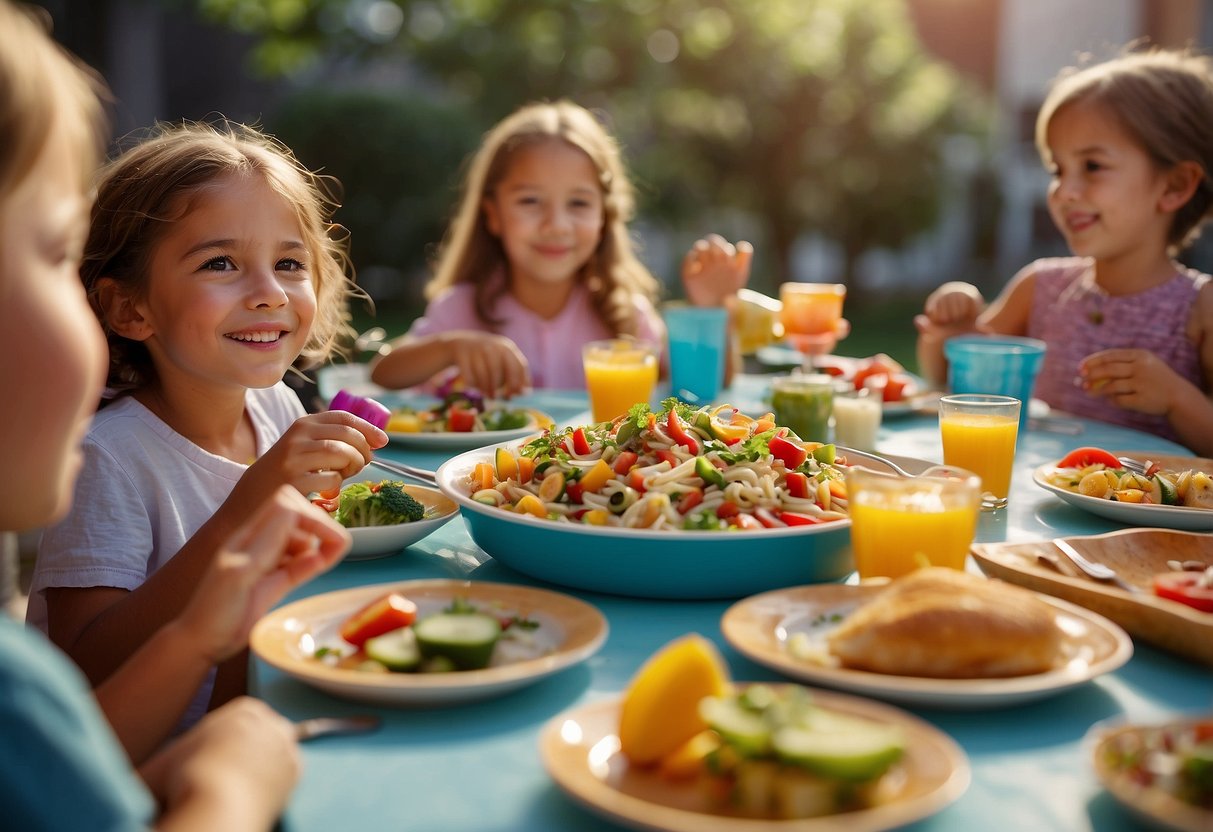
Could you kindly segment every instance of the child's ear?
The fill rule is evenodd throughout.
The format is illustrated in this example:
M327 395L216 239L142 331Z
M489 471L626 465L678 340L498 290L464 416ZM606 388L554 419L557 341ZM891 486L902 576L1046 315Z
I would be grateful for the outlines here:
M144 341L153 334L153 329L132 298L114 279L103 277L98 280L96 292L97 302L107 325L112 331L126 338L137 341Z
M1204 177L1204 170L1196 161L1185 161L1177 164L1166 173L1166 189L1161 197L1159 207L1163 212L1175 212L1184 206L1191 198Z
M491 197L485 197L482 201L482 209L484 213L486 225L490 233L497 237L501 237L501 226L500 215L494 202Z

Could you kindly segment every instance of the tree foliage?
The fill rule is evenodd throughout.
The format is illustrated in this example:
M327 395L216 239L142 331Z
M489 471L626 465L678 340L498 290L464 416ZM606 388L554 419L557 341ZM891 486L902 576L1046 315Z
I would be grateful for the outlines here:
M462 102L486 125L528 100L566 96L607 113L648 198L643 207L648 215L685 223L721 211L741 211L758 218L779 279L790 278L790 252L797 236L812 230L838 242L850 261L868 246L897 246L932 225L937 215L947 136L981 129L984 104L949 69L923 51L901 0L196 0L207 14L260 37L257 62L263 72L291 73L329 61L403 56L437 85L443 96Z

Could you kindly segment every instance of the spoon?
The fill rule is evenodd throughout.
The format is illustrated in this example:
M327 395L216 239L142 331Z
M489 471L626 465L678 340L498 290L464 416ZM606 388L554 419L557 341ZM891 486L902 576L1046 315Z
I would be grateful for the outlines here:
M1116 572L1105 564L1090 561L1083 556L1071 545L1063 539L1057 538L1051 542L1064 554L1083 572L1094 580L1113 583L1131 593L1137 593L1141 591L1138 587L1129 584L1120 578Z
M377 730L381 724L381 720L378 716L370 715L357 715L345 717L321 717L311 718L299 721L294 724L296 739L301 742L324 736L361 733Z

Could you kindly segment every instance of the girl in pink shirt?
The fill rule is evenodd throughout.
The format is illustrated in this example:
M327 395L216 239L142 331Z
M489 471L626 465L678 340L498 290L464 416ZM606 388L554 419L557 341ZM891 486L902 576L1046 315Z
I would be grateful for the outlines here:
M454 369L467 385L493 395L512 395L530 387L584 389L580 346L590 341L626 335L661 346L666 332L654 305L660 285L635 255L626 225L633 213L633 192L616 142L590 112L570 102L527 104L492 129L471 163L461 205L445 239L434 279L425 289L429 303L424 315L372 367L372 381L389 388L412 386ZM728 305L747 281L752 250L747 242L735 246L714 235L698 242L683 262L683 277L689 299L696 305Z
M946 283L928 297L923 315L918 316L920 368L937 385L947 373L942 344L950 336L972 331L1029 336L1046 341L1047 350L1035 394L1054 408L1167 436L1208 457L1213 449L1213 280L1177 264L1173 257L1195 238L1213 208L1213 132L1213 74L1208 57L1168 50L1132 54L1059 77L1037 116L1036 140L1043 161L1052 174L1047 206L1075 257L1036 261L1020 271L988 308L974 285Z

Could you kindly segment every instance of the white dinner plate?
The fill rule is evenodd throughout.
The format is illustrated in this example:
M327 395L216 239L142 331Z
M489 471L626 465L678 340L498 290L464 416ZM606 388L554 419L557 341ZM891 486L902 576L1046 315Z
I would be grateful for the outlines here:
M746 598L726 610L721 623L722 633L732 646L751 660L796 679L913 706L977 709L1002 707L1048 697L1085 683L1126 663L1133 653L1131 638L1116 624L1082 607L1044 595L1038 597L1058 609L1058 623L1062 630L1063 665L1047 672L1015 677L983 679L951 679L899 676L846 668L798 657L789 651L789 641L795 636L823 659L827 658L826 637L852 611L886 587L882 585L813 585L777 590Z
M902 826L935 813L962 795L971 779L968 761L960 747L939 729L901 710L864 699L821 691L812 691L813 701L823 707L897 726L905 738L906 753L888 774L889 788L885 800L870 808L800 820L756 819L727 814L712 799L704 785L695 781L671 781L652 769L631 766L619 750L618 730L620 698L596 702L556 716L542 730L539 745L544 766L558 786L581 805L611 820L636 828L664 832L873 832Z
M437 432L387 432L390 441L420 450L428 450L437 451L468 450L484 446L519 439L536 433L554 424L551 417L537 410L529 408L520 408L528 411L531 417L530 421L522 427L507 430L458 432L443 431Z
M1191 531L1213 531L1213 510L1179 506L1127 503L1079 494L1052 484L1045 479L1047 474L1058 467L1054 463L1040 466L1034 471L1033 479L1036 484L1070 505L1098 516L1128 525ZM1168 466L1180 466L1174 470L1184 470L1185 463L1187 468L1202 469L1211 461L1197 458L1187 458L1137 452L1112 452L1118 455L1161 461L1165 459Z
M308 597L276 609L257 622L250 635L250 648L264 661L297 680L339 697L387 706L443 706L491 697L534 683L547 676L574 665L593 655L605 641L609 629L605 618L594 606L562 593L516 585L441 579L364 586ZM531 619L540 623L533 633L540 656L497 664L503 651L496 652L493 663L487 669L438 673L378 673L338 667L314 657L318 648L353 650L338 634L342 623L361 608L393 591L417 603L419 616L439 611L456 599L465 599L479 608L492 603L495 610Z

